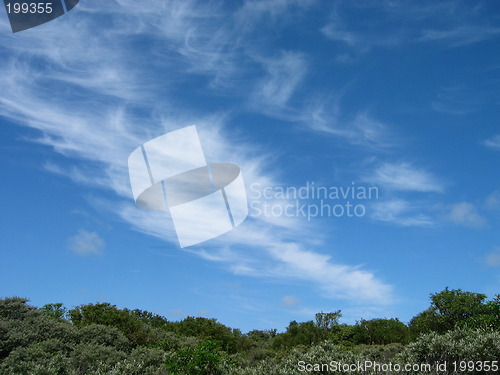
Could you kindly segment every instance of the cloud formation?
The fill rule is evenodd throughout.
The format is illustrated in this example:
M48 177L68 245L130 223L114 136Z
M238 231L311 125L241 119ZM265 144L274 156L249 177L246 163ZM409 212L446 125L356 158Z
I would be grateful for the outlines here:
M475 228L479 228L484 227L487 221L479 212L476 206L470 203L466 202L462 202L451 205L449 208L449 211L445 218L456 224L467 227Z
M402 191L427 192L443 192L444 188L443 183L435 176L424 169L415 167L409 163L404 162L400 163L384 163L377 167L372 175L368 179L375 184L391 190Z
M435 224L435 220L429 213L425 212L425 205L421 203L411 202L404 199L395 198L384 201L377 202L370 206L372 212L371 217L376 220L402 226L430 226Z
M87 231L80 229L76 235L72 237L68 240L68 248L76 254L82 256L97 255L101 254L105 246L104 240L100 237L98 233L96 232Z
M483 3L476 6L472 9L460 2L443 1L441 2L420 2L416 4L405 2L369 2L357 3L355 7L348 3L337 3L330 15L328 22L321 29L323 35L330 40L344 46L349 53L339 53L337 61L342 62L356 63L362 57L374 49L386 48L413 43L439 43L448 48L458 48L481 42L496 37L500 32L500 28L482 22L482 16L492 10ZM353 18L353 12L358 16ZM437 25L432 28L428 25Z
M494 150L500 150L500 134L489 139L484 141L483 144L488 147Z
M282 107L287 104L305 75L308 67L302 54L291 52L282 52L278 58L266 59L259 58L264 67L266 74L257 85L253 94L253 104L260 108L269 106L274 107Z
M345 140L349 145L371 151L380 151L387 150L395 146L394 137L390 129L387 125L376 119L367 111L358 111L350 117L342 113L341 100L340 95L337 97L326 99L312 100L310 104L305 107L298 116L300 122L309 129Z
M216 5L190 1L154 1L148 7L131 0L117 0L100 4L82 4L78 10L78 19L65 17L60 22L47 24L35 33L23 33L15 41L6 33L0 33L1 48L9 57L0 80L0 84L6 94L0 97L0 115L14 123L36 129L40 135L30 140L50 147L57 153L71 160L72 166L65 167L54 160L44 162L45 170L70 177L79 184L95 187L115 194L114 200L92 199L93 204L118 216L135 230L178 244L167 212L145 212L135 208L131 196L127 167L127 158L131 151L148 140L180 127L197 124L208 161L230 161L240 166L247 181L260 182L266 186L280 185L271 177L273 154L229 130L230 111L208 112L178 103L179 88L195 77L206 76L207 86L220 95L233 93L242 70L260 68L262 72L257 81L238 88L242 107L249 102L255 101L263 105L254 110L279 116L289 110L290 102L303 82L308 70L306 55L294 52L255 53L239 49L238 39L244 37L245 30L236 30L229 17ZM384 305L392 300L392 287L377 278L373 272L337 263L334 258L313 249L320 239L310 236L310 229L298 228L295 220L283 221L275 225L264 219L255 218L213 244L224 250L194 249L197 255L225 265L233 274L304 280L325 296ZM97 233L81 230L67 242L70 249L79 255L94 255L103 251L105 243ZM378 126L367 117L359 116L354 121L355 133L368 140L376 139L374 131ZM130 54L130 45L143 37L147 48L142 53ZM100 25L100 33L95 34L96 12L115 21ZM276 14L283 4L277 1L270 15ZM252 253L239 249L250 244ZM266 3L253 2L260 8ZM358 136L347 136L354 141Z
M283 306L290 307L294 307L300 304L300 300L296 297L292 295L286 295L281 299L281 303Z
M487 265L491 267L500 267L500 248L498 247L484 257L484 261L486 264Z

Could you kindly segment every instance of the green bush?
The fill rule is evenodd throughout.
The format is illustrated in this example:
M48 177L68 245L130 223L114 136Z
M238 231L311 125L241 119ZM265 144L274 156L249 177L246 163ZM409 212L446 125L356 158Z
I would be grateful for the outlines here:
M419 325L426 331L436 325L438 331L420 335L414 342L404 346L408 338L408 327L397 319L384 319L362 320L355 325L337 324L341 312L316 314L316 322L291 322L285 333L277 334L276 330L263 331L255 330L245 334L225 326L212 319L189 317L179 322L171 322L147 311L120 309L110 304L82 305L70 311L71 320L66 319L66 310L62 304L50 304L38 309L28 305L26 299L16 297L0 299L0 375L212 375L337 374L346 373L345 369L333 370L334 364L355 364L359 362L373 361L379 364L395 363L428 364L459 361L495 361L500 357L500 334L497 323L499 298L485 302L484 295L446 290L433 296L433 307L418 315L413 321L412 330ZM478 369L467 373L486 373ZM373 373L352 371L349 373ZM447 330L453 324L455 329Z
M410 322L409 327L414 338L418 337L419 334L434 331L441 333L451 330L457 327L500 329L500 296L496 295L491 301L486 301L487 295L479 293L465 292L460 289L452 290L446 287L443 291L431 294L431 304L429 308L414 317Z
M91 370L101 368L106 369L110 369L117 363L124 360L127 358L127 354L118 350L113 347L96 344L83 343L77 345L71 353L69 361L69 366L71 369L71 375L87 375Z
M491 330L462 328L459 327L443 334L438 334L434 332L422 335L414 342L408 345L406 349L399 354L397 358L400 362L411 363L426 363L433 364L437 362L450 364L456 361L497 361L500 357L500 332ZM483 372L468 371L469 374L478 374Z
M79 327L83 327L92 324L96 324L114 327L120 330L126 336L130 343L134 346L146 345L150 343L151 339L151 328L143 322L137 319L132 311L119 309L115 306L108 303L98 303L79 306L69 311L69 315L73 324Z
M87 326L82 327L78 330L80 342L85 343L107 346L112 346L121 351L128 351L131 345L128 340L119 329L112 327L96 324L92 324Z
M367 320L361 319L354 327L353 341L357 344L384 345L392 343L407 343L409 340L409 331L407 326L397 319L377 319Z
M51 339L46 341L32 344L28 346L15 348L10 354L0 365L0 374L3 375L63 375L67 374L66 370L68 366L68 360L67 355L70 351L70 347L60 340L55 339Z
M222 375L224 372L224 364L227 359L227 357L221 352L219 343L212 341L206 341L195 347L188 347L172 353L167 357L166 366L172 375Z
M26 310L25 316L17 319L0 319L0 359L7 357L11 351L17 348L30 346L34 343L41 342L52 339L60 340L69 344L75 344L79 341L78 332L71 324L65 321L58 321L38 311Z

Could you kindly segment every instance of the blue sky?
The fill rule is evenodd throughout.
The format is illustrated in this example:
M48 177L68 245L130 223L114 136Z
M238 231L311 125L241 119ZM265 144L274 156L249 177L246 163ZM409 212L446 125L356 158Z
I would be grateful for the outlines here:
M104 2L82 1L71 13L38 27L12 35L5 12L0 17L0 59L2 66L0 108L2 195L0 296L28 296L35 305L61 301L68 307L100 301L152 311L175 321L190 315L214 317L224 324L247 331L253 329L285 328L290 320L307 321L320 311L343 310L342 322L353 323L359 318L397 317L406 322L429 305L428 295L447 286L492 295L500 291L500 126L498 122L500 98L500 4L496 1L468 2L348 1L155 1L112 0ZM319 200L275 196L257 199L256 190L269 192L306 186L378 188L377 198L350 200L366 209L361 217L336 216L260 215L252 209L246 221L233 231L199 245L180 249L169 214L146 211L134 207L127 167L128 154L145 142L163 134L195 123L208 161L231 162L241 167L251 205L270 204L277 212L288 205L318 206ZM327 204L346 205L347 199L330 199Z

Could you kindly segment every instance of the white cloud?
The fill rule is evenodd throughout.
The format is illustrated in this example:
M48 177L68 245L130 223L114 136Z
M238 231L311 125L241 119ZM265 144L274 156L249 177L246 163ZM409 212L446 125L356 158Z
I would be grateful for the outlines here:
M286 275L307 280L312 280L318 283L326 296L354 300L357 298L361 301L379 304L390 303L392 300L392 288L388 285L375 278L373 274L369 272L361 270L356 267L343 265L333 262L330 256L317 253L303 249L302 246L296 243L282 243L277 246L270 249L273 256L282 262L282 268L277 270L278 274Z
M500 134L499 134L483 142L484 145L495 150L500 150Z
M436 225L440 218L461 226L473 228L483 228L487 223L487 219L483 216L475 205L467 202L461 202L445 206L441 204L432 204L427 201L411 201L404 199L395 198L387 200L374 202L369 208L372 213L371 217L376 220L390 223L402 226L431 226ZM485 208L490 209L495 209L497 201L494 193L486 201Z
M285 279L296 280L301 280L315 286L327 298L340 298L359 303L365 303L371 305L384 305L392 302L394 298L392 287L378 279L375 274L358 266L350 266L338 263L329 255L320 253L312 249L323 242L306 231L298 229L285 229L273 226L252 218L224 236L214 239L209 245L187 250L208 260L229 265L230 270L237 275L281 280ZM302 243L288 241L283 238L298 238Z
M402 226L429 226L434 224L434 221L431 216L422 212L422 205L414 204L402 199L392 199L392 200L377 202L369 206L372 213L371 217L376 220L390 223Z
M350 127L350 133L349 138L353 144L368 145L383 147L388 147L390 144L388 140L388 131L386 126L382 123L374 119L365 112L361 112L356 115Z
M381 150L390 148L394 146L393 138L389 129L385 124L375 119L366 111L359 111L353 118L345 120L342 115L340 103L340 98L334 98L330 100L321 100L317 101L301 112L300 121L306 126L314 131L323 132L330 135L345 139L349 144L375 150Z
M500 28L497 28L484 25L463 25L451 29L439 30L425 30L422 36L417 40L424 42L431 41L440 42L444 42L453 47L463 46L479 42L494 37L500 33Z
M68 240L68 248L75 253L82 256L92 255L96 255L100 254L105 247L105 243L103 239L95 232L91 232L80 229L76 235L72 237Z
M479 212L476 206L470 203L466 202L461 202L452 205L449 207L449 211L446 216L448 220L456 224L463 226L475 228L479 228L485 226L486 220Z
M485 202L485 208L489 210L500 210L500 191L495 191L488 196Z
M300 304L300 300L296 297L292 295L286 295L281 299L281 303L283 306L290 307L294 307Z
M273 179L269 163L273 156L229 130L227 113L203 115L180 106L171 91L171 86L187 72L207 75L222 85L230 81L237 62L229 41L236 42L239 35L224 34L217 25L224 18L216 6L188 1L155 1L148 8L133 0L117 0L95 5L81 4L77 17L66 17L37 29L36 33L20 33L16 39L0 34L0 44L11 58L4 68L0 83L4 93L0 98L0 115L12 122L38 130L41 137L30 140L49 146L72 161L72 167L63 167L54 161L44 162L45 169L73 179L79 183L98 187L116 193L116 198L111 202L94 198L93 203L119 216L135 230L178 244L168 213L137 210L132 200L126 160L131 151L148 140L185 125L197 124L207 158L211 161L233 162L241 167L246 182L261 182L263 186L280 186ZM392 288L380 280L371 272L347 265L337 264L331 257L309 249L322 239L308 230L299 228L294 220L281 220L278 226L261 218L252 218L235 230L213 242L223 250L204 249L195 253L208 260L225 263L230 271L242 275L304 280L329 297L339 297L379 304L391 302ZM284 52L275 58L261 57L258 61L264 66L265 76L258 84L252 99L266 104L269 111L288 106L307 73L306 57L296 52ZM106 246L97 233L80 230L67 245L78 254L98 254ZM376 138L372 130L378 127L362 116L353 122L357 134L368 141ZM130 54L130 44L139 36L150 37L152 58L145 58L142 53ZM114 22L102 23L99 34L95 32L95 12L104 17L113 17ZM152 71L159 71L155 80L151 78ZM136 113L152 113L145 117ZM301 241L300 245L289 241Z
M355 58L342 52L338 56L337 61L342 63L351 62L357 62L359 57L365 55L375 48L391 48L412 43L441 43L448 47L455 47L466 46L496 37L500 32L500 28L483 23L485 12L480 5L443 1L425 4L421 2L413 4L406 2L340 2L336 3L327 23L320 29L325 37L342 45L355 55ZM440 25L440 29L429 29L429 25ZM371 17L365 17L369 13Z
M403 191L428 192L443 192L444 189L443 184L440 180L429 172L415 167L409 163L384 163L377 168L372 175L366 179L375 184L392 190Z
M358 57L367 54L373 47L392 47L401 43L404 39L400 33L394 33L378 34L370 31L362 32L351 30L338 20L331 21L321 29L322 33L330 40L345 43L354 52L356 57L349 57L345 53L337 55L337 61L341 63L353 63L359 61Z
M246 0L241 8L236 12L236 16L235 18L237 23L248 29L256 27L258 21L267 16L272 19L276 19L278 16L281 19L285 18L289 15L292 8L302 9L310 6L315 0Z
M441 88L438 93L436 99L432 104L433 109L439 112L455 115L464 115L475 111L483 103L487 102L487 98L482 98L477 89L473 90L464 86L458 86Z
M484 257L484 261L488 266L495 267L500 267L500 248L498 247Z
M256 86L252 96L253 106L268 108L269 106L272 111L276 107L281 108L285 106L293 95L306 74L307 68L306 59L302 54L294 52L283 52L277 57L272 59L260 57L256 58L264 67L266 74Z
M25 121L45 134L39 141L52 146L58 151L82 161L91 163L66 170L55 164L45 163L47 169L74 179L80 183L91 184L114 191L128 201L109 202L95 201L98 205L118 214L122 219L131 224L134 229L176 244L175 233L167 213L138 210L133 204L128 186L126 163L128 153L144 140L148 135L134 135L125 112L119 111L117 115L99 117L102 110L96 106L85 112L78 112L78 121L72 116L72 112L63 101L52 106L44 103L35 90L29 90L30 85L26 84L21 92L12 90L10 95L18 95L18 99L4 103L11 118L19 122ZM236 274L261 277L296 278L310 281L330 297L339 297L375 303L385 303L391 299L390 287L377 279L372 273L348 266L336 264L328 257L279 240L281 236L292 238L310 237L302 230L297 230L297 223L292 219L287 222L282 220L279 225L284 231L293 230L294 233L281 234L273 223L261 219L254 225L243 224L241 229L220 238L220 243L227 246L236 244L260 246L262 250L258 253L247 255L233 249L220 254L203 251L196 253L208 260L229 263L229 269ZM211 160L234 162L242 168L245 180L259 182L264 186L280 186L263 172L264 160L273 159L260 152L258 157L252 156L259 150L253 145L247 145L243 140L225 138L222 130L225 117L212 117L198 121L200 137L203 141L207 157ZM94 241L93 245L82 245L82 240L72 243L73 250L81 252L99 250L99 239L90 234L83 237ZM161 127L172 129L170 123L190 123L183 118L165 120ZM283 254L278 249L292 247L293 251ZM296 263L296 256L303 257L302 262ZM42 118L36 116L41 110L45 114ZM315 272L322 269L323 279ZM92 163L98 162L99 168L93 168ZM24 106L18 106L16 102L23 102Z
M375 48L383 48L396 46L408 40L408 36L405 31L398 23L394 23L395 18L390 14L396 12L394 8L391 9L382 3L368 2L355 4L347 3L336 3L327 23L321 29L322 34L328 39L341 44L350 50L354 57L341 52L337 57L337 61L342 63L359 61L359 57L365 55ZM363 9L368 10L375 16L369 17L360 16L358 17L351 17L347 15L356 12L363 12ZM398 19L404 18L403 12L398 12ZM387 27L387 22L392 27ZM407 21L412 21L412 17Z
M345 29L340 23L338 19L330 21L326 26L324 26L321 30L324 35L328 38L335 41L339 41L351 46L355 46L356 44L360 43L360 39L355 33Z
M241 241L239 246L232 247L233 253L231 258L227 257L228 253L225 249L220 257L221 261L231 263L234 273L247 276L283 279L302 280L317 286L326 298L339 298L376 305L384 305L392 302L394 297L392 287L378 279L373 273L356 266L350 266L337 263L331 256L307 249L315 246L302 239L303 243L291 242L281 239L287 236L280 230L274 228L270 231L267 225L251 221L244 224L228 235L228 242L232 239L235 243ZM239 250L239 247L244 247L251 240L257 251ZM219 250L210 248L211 256ZM300 234L300 238L307 238L305 234ZM293 237L292 230L287 237Z

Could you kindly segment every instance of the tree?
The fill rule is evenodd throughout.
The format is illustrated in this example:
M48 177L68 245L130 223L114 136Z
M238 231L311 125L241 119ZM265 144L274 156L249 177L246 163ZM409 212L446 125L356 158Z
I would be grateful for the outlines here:
M9 298L0 299L0 318L9 319L23 319L27 317L30 312L34 312L36 310L34 307L27 305L28 299L19 297L11 297Z
M298 323L296 321L292 321L287 328L286 332L278 335L273 343L274 348L289 348L301 345L310 346L325 339L325 332L320 329L313 321Z
M482 327L499 328L500 308L500 298L496 297L493 301L485 301L487 296L481 293L465 292L460 289L451 290L447 286L444 290L438 293L431 294L431 304L429 308L416 316L411 320L409 325L412 333L415 337L422 333L434 331L442 333L457 327Z
M362 319L357 323L354 338L356 344L368 344L385 345L391 343L407 343L409 334L408 327L397 319L392 319L378 319L366 320Z
M166 366L169 371L172 375L220 375L223 373L221 368L225 358L225 356L221 353L219 344L214 341L208 340L195 347L188 347L177 351L167 359Z
M461 324L473 317L481 314L484 312L483 303L487 297L485 294L468 292L464 292L460 289L456 290L449 290L447 287L444 291L432 295L431 298L432 302L431 307L435 309L445 330L453 329L457 324Z
M254 330L250 331L246 334L252 341L259 342L265 342L269 341L276 336L276 329L272 329L274 330Z
M468 326L473 327L500 330L500 295L497 294L494 299L485 303L483 307L483 314L476 315L468 320Z
M168 321L166 318L148 311L137 309L132 310L124 309L128 314L132 316L137 320L141 321L149 326L156 328L163 328L168 330L172 330L174 323Z
M315 315L316 321L316 325L320 330L325 331L330 331L333 327L338 325L339 323L339 319L342 317L341 310L336 310L338 311L326 313L322 312L318 313Z
M343 324L339 324L332 329L329 333L328 339L332 342L339 345L346 346L355 346L355 337L359 331L359 327L353 325Z
M48 304L44 305L40 310L49 316L50 316L56 319L62 320L66 318L67 314L67 310L62 303L51 303L53 304Z
M220 323L215 319L209 319L201 317L191 317L189 316L180 322L176 323L175 330L178 334L185 336L191 336L198 337L204 340L218 341L221 345L222 349L230 353L235 353L238 345L238 338L242 337L241 332L239 334L228 327Z
M133 313L129 310L123 310L119 309L114 305L107 303L98 303L79 306L69 311L69 315L73 323L77 326L81 327L92 324L106 325L118 328L128 339L133 346L146 345L149 343L151 336L150 328L135 317Z

